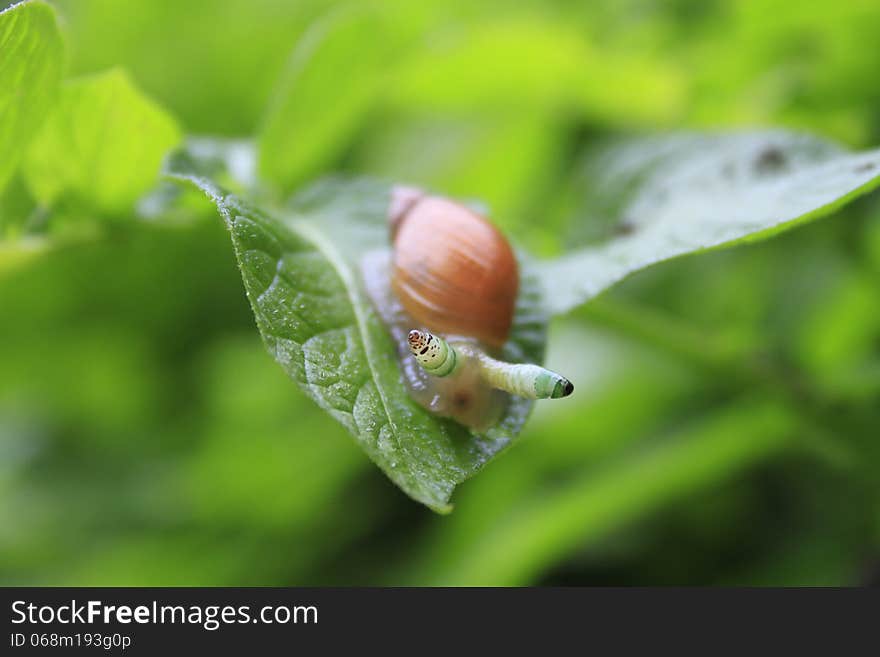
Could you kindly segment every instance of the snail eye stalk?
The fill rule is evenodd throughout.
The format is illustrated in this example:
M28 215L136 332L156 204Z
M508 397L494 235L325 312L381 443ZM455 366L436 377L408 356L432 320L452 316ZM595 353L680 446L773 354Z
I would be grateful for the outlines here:
M435 376L442 377L452 374L455 370L458 362L457 353L445 340L425 331L411 330L408 335L408 339L410 350L417 361L425 371Z

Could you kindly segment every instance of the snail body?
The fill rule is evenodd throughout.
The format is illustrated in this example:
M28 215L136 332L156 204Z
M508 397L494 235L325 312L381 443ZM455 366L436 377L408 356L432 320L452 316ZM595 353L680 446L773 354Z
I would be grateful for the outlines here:
M572 393L573 386L567 379L538 365L510 363L498 359L509 337L519 285L519 272L516 258L504 235L479 213L448 199L427 195L415 188L398 187L393 190L389 212L392 253L369 253L363 263L364 279L368 294L397 346L400 369L411 396L426 409L477 430L485 430L499 422L513 395L534 399L562 397Z

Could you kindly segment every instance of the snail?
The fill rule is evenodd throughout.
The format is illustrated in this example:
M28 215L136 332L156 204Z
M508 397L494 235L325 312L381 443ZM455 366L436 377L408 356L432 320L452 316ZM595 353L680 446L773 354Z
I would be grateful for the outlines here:
M388 213L392 251L368 254L363 263L364 282L369 296L398 347L398 359L405 382L412 397L426 409L477 430L485 430L499 421L512 395L535 399L566 397L573 392L573 384L563 376L534 364L510 363L499 359L510 333L519 286L519 268L513 249L500 231L479 213L450 199L429 195L415 187L394 187Z

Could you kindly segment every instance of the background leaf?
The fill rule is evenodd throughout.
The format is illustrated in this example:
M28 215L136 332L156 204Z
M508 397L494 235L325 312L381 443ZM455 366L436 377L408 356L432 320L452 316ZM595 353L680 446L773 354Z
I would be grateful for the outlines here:
M127 0L121 12L118 0L53 0L63 17L66 31L73 37L69 39L69 56L72 74L81 75L119 66L130 72L141 88L173 113L189 133L238 136L254 132L284 64L284 58L315 16L324 11L328 0L303 0L280 7L277 0L232 0L219 4L213 0ZM209 20L212 29L193 29Z
M632 140L596 150L588 159L576 193L583 195L583 225L610 238L600 244L579 249L539 267L550 314L565 313L636 270L687 253L764 238L796 224L828 214L857 195L868 192L880 183L880 150L851 154L817 138L783 132L770 131L711 135L681 135Z
M25 178L36 198L49 205L66 193L89 203L106 213L118 213L131 207L137 199L156 183L163 157L182 138L174 119L140 91L123 71L116 69L108 72L71 81L63 87L59 103L29 148L24 166Z
M19 163L23 150L49 111L55 98L61 76L63 61L63 45L52 7L42 2L33 1L21 3L0 11L0 194Z
M269 106L258 138L260 171L266 179L285 189L290 189L317 173L337 156L365 120L379 97L389 61L395 52L395 34L387 20L372 8L345 9L332 14L313 26L297 45Z
M178 173L202 189L216 205L229 230L246 289L263 340L272 355L311 398L348 430L370 457L406 494L438 511L447 511L452 490L510 444L523 426L533 403L515 397L499 423L484 433L475 433L452 421L440 419L415 404L404 387L389 334L372 307L361 282L362 257L368 252L387 248L387 210L390 198L390 186L369 180L324 182L303 192L281 218L265 213L227 193L203 177ZM544 320L537 309L531 278L526 272L507 357L540 362L543 356Z
M525 9L521 14L500 12L489 21L430 40L423 49L401 60L400 72L390 93L394 105L436 116L441 113L452 114L486 108L496 113L513 111L526 113L559 108L596 115L621 125L643 122L650 124L675 116L682 97L681 81L660 56L648 63L643 59L585 38L585 26L550 19ZM639 102L635 90L650 96L654 102L647 104Z

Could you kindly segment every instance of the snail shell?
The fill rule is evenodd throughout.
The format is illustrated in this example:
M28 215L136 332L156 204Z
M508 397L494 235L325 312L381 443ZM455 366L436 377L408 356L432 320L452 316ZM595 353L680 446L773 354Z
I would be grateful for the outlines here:
M519 274L516 258L508 242L501 232L477 212L445 198L430 196L414 188L398 187L393 192L389 215L393 245L391 287L407 313L419 324L435 332L473 338L490 347L500 349L509 336L519 284Z

